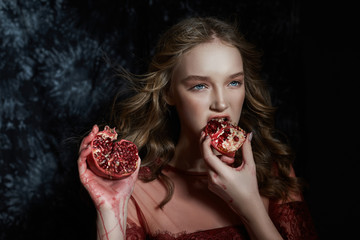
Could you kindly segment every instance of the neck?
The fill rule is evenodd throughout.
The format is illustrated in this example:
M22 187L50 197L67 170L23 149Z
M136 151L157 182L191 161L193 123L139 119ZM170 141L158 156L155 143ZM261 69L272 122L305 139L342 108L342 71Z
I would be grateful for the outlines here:
M169 165L176 168L187 171L202 172L206 172L206 165L202 157L200 150L200 145L199 141L200 137L198 137L191 135L181 133L178 144L176 145L175 152L173 159L170 161Z

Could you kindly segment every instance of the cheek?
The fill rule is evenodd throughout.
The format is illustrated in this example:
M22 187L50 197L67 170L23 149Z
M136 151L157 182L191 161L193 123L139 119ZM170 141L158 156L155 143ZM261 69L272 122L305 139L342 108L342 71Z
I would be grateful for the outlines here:
M245 97L243 94L239 99L238 104L240 111L241 113L242 108L244 103Z
M204 120L206 125L206 117L204 113L204 109L206 108L206 99L204 98L182 98L177 102L176 107L180 120L181 123L183 127L192 128L194 129L192 130L198 131L204 124L203 122Z
M239 122L243 106L245 98L245 93L240 92L242 93L238 94L232 96L232 106L234 117L235 117L234 120L237 124Z
M186 115L182 117L190 118L194 118L199 117L198 114L203 111L202 102L200 101L196 101L196 99L193 99L190 98L186 99L182 99L184 100L180 102L177 107L180 115L180 111L183 115Z

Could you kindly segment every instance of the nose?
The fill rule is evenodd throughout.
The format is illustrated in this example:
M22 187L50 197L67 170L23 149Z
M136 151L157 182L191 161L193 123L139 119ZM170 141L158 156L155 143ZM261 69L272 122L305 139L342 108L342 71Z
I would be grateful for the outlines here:
M228 104L226 100L225 94L221 91L217 90L219 91L214 92L212 96L212 101L210 107L211 110L214 111L218 112L222 112L228 108Z

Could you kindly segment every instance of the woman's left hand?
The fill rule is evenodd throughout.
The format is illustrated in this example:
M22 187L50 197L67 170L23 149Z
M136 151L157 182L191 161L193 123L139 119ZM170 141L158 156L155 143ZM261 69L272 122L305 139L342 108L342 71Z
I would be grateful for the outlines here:
M264 203L261 197L258 189L256 173L256 167L253 156L251 145L252 134L247 134L247 138L242 147L243 164L236 168L228 165L233 161L227 157L223 156L217 157L213 152L211 148L211 141L203 132L201 139L201 148L205 162L208 166L209 178L209 189L226 201L231 208L239 215L248 231L249 235L251 239L283 239L272 222L268 214Z
M254 201L261 199L258 188L256 174L256 169L251 146L252 133L249 133L242 147L243 162L242 165L236 168L230 166L227 164L233 162L228 157L224 156L219 157L214 154L211 147L211 141L210 137L207 137L202 134L201 141L201 148L204 159L208 167L209 175L209 189L220 197L225 201L239 214L246 217L248 211L253 205Z

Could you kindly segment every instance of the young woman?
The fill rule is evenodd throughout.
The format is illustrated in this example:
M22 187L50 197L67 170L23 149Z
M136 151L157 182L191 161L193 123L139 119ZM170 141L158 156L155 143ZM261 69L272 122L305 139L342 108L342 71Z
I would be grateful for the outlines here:
M115 101L113 112L114 123L121 137L135 143L140 150L141 168L129 177L119 180L107 180L96 176L87 168L86 159L90 152L88 145L99 130L98 126L94 126L90 134L82 140L78 162L80 179L92 198L97 209L97 225L98 239L288 239L317 239L310 216L301 194L301 185L292 168L290 149L276 138L273 121L274 108L271 106L269 94L259 76L260 68L259 56L253 46L247 42L234 26L213 18L190 18L182 21L172 27L161 37L147 74L137 77L130 74L121 74L130 81L134 94L126 100ZM203 131L208 121L215 118L224 118L247 131L247 139L234 158L216 155L210 145L210 140Z

